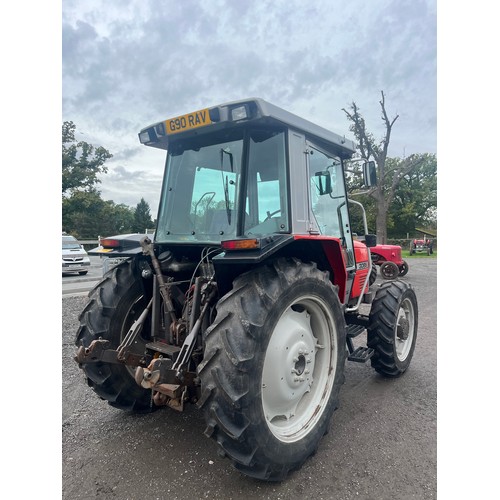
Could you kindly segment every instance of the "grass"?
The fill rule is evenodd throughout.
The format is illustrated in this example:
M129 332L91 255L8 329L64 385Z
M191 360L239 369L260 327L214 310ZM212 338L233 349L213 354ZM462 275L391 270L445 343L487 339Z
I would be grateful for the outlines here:
M437 258L437 252L435 249L432 254L428 256L425 252L416 253L412 255L411 256L409 250L402 250L402 255L403 259L408 258L422 258L433 259Z

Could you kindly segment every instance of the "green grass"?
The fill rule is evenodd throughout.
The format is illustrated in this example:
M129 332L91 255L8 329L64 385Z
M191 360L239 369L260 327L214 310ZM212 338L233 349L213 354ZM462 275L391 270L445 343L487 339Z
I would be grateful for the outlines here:
M438 251L434 250L433 254L429 255L429 256L424 252L416 253L412 255L411 256L409 250L402 250L402 255L403 259L410 258L420 258L433 259L437 258L437 252Z

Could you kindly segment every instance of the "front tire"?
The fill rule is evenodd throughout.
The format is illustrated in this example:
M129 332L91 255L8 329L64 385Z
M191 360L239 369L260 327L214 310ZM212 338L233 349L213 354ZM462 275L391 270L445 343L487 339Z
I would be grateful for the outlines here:
M399 266L399 276L401 277L405 276L408 272L409 271L409 267L406 261L403 260L403 262L401 266Z
M418 307L415 293L409 285L402 281L393 281L385 283L378 289L371 309L367 331L367 345L375 350L375 354L371 359L371 365L379 373L388 377L397 377L406 371L411 361L414 351L417 337L418 321Z
M92 341L100 338L110 341L110 348L114 350L118 347L133 323L145 309L147 302L139 273L135 266L135 260L129 260L112 269L103 279L89 294L89 301L79 318L80 324L75 343L78 346L88 347ZM142 388L135 382L133 369L121 364L114 364L99 362L82 365L88 384L97 394L101 398L108 401L111 406L124 410L142 412L152 411L151 391ZM144 347L147 340L139 336L136 346L139 350ZM148 320L141 333L148 332Z
M369 277L369 286L371 286L375 283L377 276L378 272L377 271L377 267L372 261L372 268Z
M380 266L380 271L383 277L383 278L388 280L397 278L400 272L399 268L398 267L394 262L390 261L384 261Z
M233 289L217 304L217 315L213 324L207 331L205 341L205 358L198 368L202 387L202 397L200 403L204 410L207 426L205 434L217 441L224 454L229 456L238 470L245 474L262 480L277 481L283 480L291 470L298 469L310 455L314 454L323 435L327 432L332 414L337 407L340 388L343 382L346 353L345 323L337 293L326 273L318 270L315 264L305 263L295 259L279 259L273 262L242 275L233 282Z

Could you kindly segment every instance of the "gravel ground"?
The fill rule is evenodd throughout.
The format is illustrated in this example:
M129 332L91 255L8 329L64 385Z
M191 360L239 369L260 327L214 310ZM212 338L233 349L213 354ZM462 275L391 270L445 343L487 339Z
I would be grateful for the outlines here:
M346 381L340 394L340 407L334 415L330 432L321 442L318 452L301 469L279 484L259 482L243 476L232 468L229 461L218 456L215 442L203 436L204 424L202 414L191 405L181 414L166 408L147 415L134 415L114 409L98 398L84 382L83 374L72 359L75 353L74 338L78 325L78 315L86 303L86 297L64 298L62 302L62 498L66 500L92 499L151 499L188 500L208 498L231 499L293 499L305 496L320 499L348 500L353 499L436 499L437 477L436 415L437 411L436 346L436 289L437 263L435 259L409 259L410 271L405 279L414 286L419 301L420 319L417 347L411 366L404 376L395 380L388 380L379 376L368 366L348 362L346 366Z

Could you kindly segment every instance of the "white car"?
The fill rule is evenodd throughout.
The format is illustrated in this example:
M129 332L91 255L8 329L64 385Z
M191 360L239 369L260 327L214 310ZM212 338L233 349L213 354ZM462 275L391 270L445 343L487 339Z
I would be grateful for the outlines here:
M79 275L83 275L87 274L90 267L90 260L88 255L84 248L74 236L62 234L62 274L77 272Z

